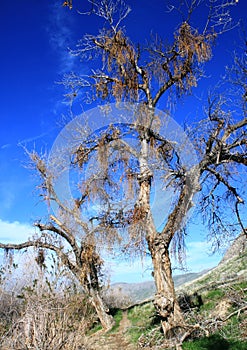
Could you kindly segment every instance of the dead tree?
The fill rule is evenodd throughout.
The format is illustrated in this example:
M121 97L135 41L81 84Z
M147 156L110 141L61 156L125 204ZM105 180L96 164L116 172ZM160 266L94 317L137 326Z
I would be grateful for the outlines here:
M231 196L239 224L243 226L240 215L239 207L245 203L233 178L233 165L246 167L246 129L247 120L244 114L239 121L229 117L220 101L209 100L208 116L206 120L201 122L200 129L193 132L195 145L198 155L198 160L188 166L180 156L180 150L173 141L159 133L159 124L164 122L164 114L156 114L156 108L159 102L172 92L180 96L189 92L197 85L197 81L201 74L202 65L211 59L211 52L213 43L221 33L232 28L232 22L228 7L238 4L235 0L219 4L212 0L207 0L207 6L201 12L208 10L204 25L196 30L191 24L191 19L196 8L205 2L193 0L187 8L188 2L181 2L177 10L188 12L174 34L173 40L169 45L165 45L163 40L157 37L150 42L147 49L141 50L140 45L135 45L126 35L121 24L131 9L121 0L113 1L104 0L99 2L95 1L93 14L102 17L107 24L97 35L86 34L79 44L77 50L72 53L84 59L101 58L103 65L85 77L72 73L65 76L63 83L69 90L68 95L72 101L84 91L94 99L109 101L138 103L134 119L125 125L111 125L92 137L88 133L76 150L72 150L71 165L83 170L88 167L90 160L97 155L97 169L89 171L88 176L81 184L81 194L75 204L76 212L57 204L67 215L71 215L85 232L87 237L79 249L77 241L67 228L64 222L52 216L50 225L37 224L41 231L61 232L60 236L68 242L72 248L76 263L61 249L46 240L46 235L31 244L54 250L74 273L83 281L97 306L98 294L94 295L98 285L95 270L90 267L100 266L99 258L94 248L99 237L113 245L120 241L126 251L139 252L147 247L152 258L154 274L157 291L154 303L161 318L162 327L165 334L176 338L177 344L187 334L185 321L176 298L173 281L169 249L177 235L183 238L183 229L186 216L194 204L193 199L196 194L202 194L201 210L209 213L209 223L215 234L219 232L223 223L219 214L219 196L217 191L224 187L227 194ZM175 197L169 213L163 213L165 222L161 230L157 230L151 207L151 194L156 168L163 174L159 181L163 181L164 187L174 189ZM80 219L86 202L90 203L93 198L97 198L99 210L96 215L89 218L92 225L92 230ZM119 185L125 179L130 192L131 206L126 205L125 193L119 201ZM136 147L128 143L127 133L135 135ZM48 187L49 200L54 200L54 191ZM82 254L85 250L89 256L84 264ZM9 246L18 249L26 247L27 245ZM106 323L108 327L111 322L108 318Z
M104 329L110 329L114 323L112 316L108 314L108 310L104 304L100 291L101 287L102 268L103 262L97 249L94 234L90 228L90 223L82 221L78 215L77 211L76 200L73 207L69 206L68 203L61 201L56 192L53 181L56 174L50 172L45 161L37 153L33 152L28 154L33 163L35 169L42 179L41 187L41 195L49 206L54 202L57 209L57 215L50 215L48 223L37 222L34 224L38 229L37 237L33 237L29 240L20 244L4 244L0 243L0 248L7 250L22 250L31 247L39 249L36 260L41 269L44 263L44 251L54 252L63 265L73 274L82 286L84 291L95 310Z
M94 69L89 76L78 76L73 73L66 76L62 84L71 91L68 95L73 99L84 90L100 100L139 103L139 109L129 128L135 131L138 144L137 149L127 145L122 128L115 125L114 134L106 129L104 136L98 137L93 145L83 141L74 156L74 164L78 164L82 169L94 151L104 152L105 177L97 189L103 188L104 197L110 198L108 191L112 184L108 170L117 162L112 157L116 148L121 153L122 165L125 159L124 177L129 180L129 185L135 192L135 202L132 209L127 211L123 208L113 215L112 207L96 220L117 227L128 225L129 242L125 247L132 245L138 250L143 243L147 245L153 263L154 275L157 291L154 302L162 321L162 327L165 334L174 335L179 339L179 328L183 332L186 326L175 295L169 251L172 242L178 233L183 238L183 227L186 216L194 204L193 199L196 194L201 193L202 199L199 210L210 213L208 221L215 237L223 226L216 201L220 202L217 192L223 187L227 196L221 196L221 201L231 195L238 222L243 229L239 208L244 202L232 178L234 165L246 167L246 133L245 129L247 122L245 115L238 121L228 117L221 102L209 99L208 116L201 124L203 132L197 134L195 129L193 134L196 148L198 152L198 161L188 168L179 157L179 152L170 140L161 136L155 125L162 122L156 114L155 109L160 101L171 92L175 90L178 96L188 93L197 85L197 81L201 74L202 65L211 59L212 45L219 35L233 27L229 7L238 4L234 0L219 4L214 1L207 1L208 12L203 27L195 30L190 23L195 9L204 2L192 1L186 9L187 15L174 34L174 41L169 45L165 45L162 39L156 38L150 42L146 50L142 50L129 39L120 25L131 9L120 0L114 2L106 1L96 2L94 14L104 18L109 24L96 35L86 34L73 54L85 59L91 59L95 56L102 58L102 68ZM173 206L168 215L161 231L157 232L150 204L151 192L155 172L152 165L156 163L163 170L164 186L171 186L177 190ZM186 5L181 2L178 9L181 13ZM133 158L137 160L134 167Z

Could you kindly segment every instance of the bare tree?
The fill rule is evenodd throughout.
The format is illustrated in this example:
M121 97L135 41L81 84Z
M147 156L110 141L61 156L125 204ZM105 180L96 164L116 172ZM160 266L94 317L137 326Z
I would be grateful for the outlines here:
M84 59L101 58L103 67L93 70L91 75L83 76L72 74L66 76L63 82L70 92L71 101L77 96L81 97L81 91L86 91L100 100L138 102L135 118L129 121L128 130L118 125L112 125L90 143L88 137L75 152L73 162L83 169L91 155L97 152L102 155L101 172L104 176L94 176L92 183L108 208L95 218L100 224L121 228L128 226L126 249L131 246L140 251L147 245L152 258L157 291L155 299L155 305L162 320L162 327L165 334L175 335L179 338L179 329L183 331L186 325L175 295L169 251L172 241L178 243L178 250L181 251L185 218L194 204L193 199L198 192L202 195L199 210L206 216L213 238L219 243L218 234L227 232L224 220L222 203L234 205L232 209L236 216L238 224L244 230L239 207L245 203L237 177L245 171L246 161L246 126L247 122L245 110L239 119L232 117L222 97L218 99L209 97L206 119L200 122L199 128L192 131L198 156L193 165L186 164L181 156L181 151L174 142L160 133L158 125L163 122L164 114L157 114L155 108L162 99L173 91L179 96L192 91L202 73L202 65L211 59L212 45L219 35L233 27L229 7L235 5L237 1L228 1L224 2L208 1L208 12L203 26L199 29L193 28L190 22L197 7L206 3L201 1L181 2L177 9L182 13L187 13L178 29L174 33L174 41L169 45L165 45L162 39L155 37L144 50L130 41L120 25L129 12L129 8L121 0L114 2L105 0L95 4L95 14L108 21L109 27L101 30L98 35L85 35L73 53ZM153 182L157 167L163 174L164 187L173 188L175 193L173 204L168 215L164 214L165 223L159 232L156 227L150 204ZM116 184L110 170L117 164L116 152L118 152L118 168L134 193L133 207L129 211L124 206L116 211L113 202L110 198ZM126 133L135 133L138 144L134 148L125 141Z
M98 291L99 282L98 277L102 262L97 252L98 240L112 246L120 242L124 251L143 252L147 247L153 263L153 272L157 290L154 303L160 316L163 330L166 335L174 336L178 344L187 331L186 324L175 295L169 250L172 241L177 243L181 252L181 241L186 217L192 207L195 194L202 193L201 211L209 214L209 222L215 238L223 226L223 220L220 213L220 202L231 197L238 223L244 229L239 208L245 202L234 177L234 168L244 170L246 165L246 129L247 119L244 113L239 120L234 120L225 109L222 99L210 99L206 120L201 121L200 128L193 130L194 139L198 158L188 164L181 154L181 145L160 133L160 125L166 122L165 113L157 113L156 108L161 99L174 91L178 96L191 92L202 72L202 65L210 59L212 46L218 35L232 28L232 22L228 7L235 5L237 1L227 1L220 4L213 0L207 1L208 11L203 27L196 29L191 26L191 19L197 7L203 5L203 1L180 2L177 10L187 14L174 34L173 42L166 46L163 40L156 37L151 41L146 49L141 50L140 46L132 43L121 26L130 9L122 0L111 1L105 0L99 2L94 1L94 9L93 14L103 18L107 24L97 35L86 34L80 42L74 54L84 59L100 58L102 63L100 69L94 69L90 75L82 76L72 73L65 76L63 83L69 90L68 95L72 101L84 91L93 99L119 102L124 101L130 102L132 117L125 125L114 123L96 133L85 132L79 146L71 150L71 166L87 173L86 177L77 182L80 195L74 202L74 207L66 205L57 198L53 182L54 173L50 174L46 164L34 152L31 156L44 182L43 188L48 201L57 202L61 217L52 216L49 224L36 223L42 234L38 239L18 245L0 245L1 248L23 249L31 245L55 251L67 267L75 274L85 287L94 304L103 325L110 327L112 320L107 318ZM163 187L174 191L174 198L169 213L159 213L165 218L161 229L157 229L151 206L152 189L156 175ZM81 219L85 213L85 205L89 206L96 199L97 214L88 213L88 223ZM74 222L83 236L80 245L74 230ZM97 166L89 168L89 162L97 155ZM127 191L122 191L118 185L124 181L127 185ZM70 246L70 251L64 249L63 240ZM134 145L129 142L129 134L135 139Z
M88 297L88 301L92 304L96 311L102 325L106 329L111 328L114 322L112 316L108 314L108 309L104 304L100 294L102 273L101 273L103 262L96 247L94 234L90 227L90 223L81 220L78 214L78 204L75 199L72 208L66 201L62 201L57 195L53 182L56 175L48 169L45 161L36 152L28 153L34 167L40 176L42 182L40 186L41 191L41 195L47 203L49 207L53 201L56 205L58 215L50 215L48 223L43 223L39 221L34 224L38 229L39 233L36 237L32 237L26 242L19 244L4 244L0 243L0 247L6 251L13 250L22 250L34 246L37 250L37 256L36 261L41 269L45 263L45 258L46 250L55 253L62 263L79 281Z

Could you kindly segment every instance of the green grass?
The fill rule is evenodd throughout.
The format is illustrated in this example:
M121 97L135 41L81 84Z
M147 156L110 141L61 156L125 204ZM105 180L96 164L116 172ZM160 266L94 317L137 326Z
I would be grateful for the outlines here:
M219 289L215 289L213 290L212 290L206 293L205 296L207 299L214 300L218 300L222 298L225 294L223 290Z
M123 312L122 310L116 310L113 316L113 317L115 321L115 325L112 327L113 328L106 333L113 333L117 331L119 327L121 320L122 320ZM91 335L99 331L100 330L102 330L102 327L100 323L96 323L93 328L90 329L88 333L88 335Z
M237 290L242 290L247 288L247 281L243 281L243 282L235 284L234 286L233 284L233 288ZM246 292L247 294L247 291L245 291Z
M206 311L210 311L215 308L216 304L216 302L214 301L209 301L205 303L201 306L200 310L201 312Z
M226 340L219 335L215 334L208 337L203 338L196 340L192 342L186 342L182 345L183 350L246 350L247 348L247 342L243 342L231 340Z
M242 335L240 322L244 320L244 314L239 315L235 315L228 320L217 333L213 334L208 337L195 339L184 343L183 348L185 350L247 350L247 341L240 341ZM159 327L159 322L155 316L155 310L152 303L137 306L128 311L128 317L132 325L128 332L132 342L135 343L140 339L150 341L152 345L161 340L162 336L162 333ZM228 289L216 288L203 293L202 296L204 304L196 313L196 317L206 317L218 304L222 300L227 297ZM247 286L247 282L242 282L232 285L232 289L239 291L242 296L247 295L243 291ZM229 313L235 310L233 305L231 310L229 308ZM224 338L220 336L224 334Z
M115 324L112 328L108 333L113 333L117 331L118 329L123 316L123 311L121 310L117 310L113 316L114 320L115 320Z
M155 323L155 311L154 307L152 303L150 303L140 306L136 306L129 310L128 313L128 318L131 322L131 327L128 331L130 338L133 343L136 343L140 336L147 333L152 329Z
M211 273L209 276L203 278L196 282L196 284L200 285L204 285L210 282L211 282L212 277Z
M207 320L209 316L214 314L213 312L217 305L222 301L227 301L230 296L230 301L236 299L240 304L233 302L227 311L226 316L238 309L241 304L247 300L247 284L245 271L247 268L247 253L229 261L224 265L213 271L200 280L196 281L184 290L192 294L195 290L201 295L204 303L201 307L192 311L188 318L188 322L195 323ZM195 338L185 342L183 345L183 350L247 350L247 328L246 315L243 311L240 315L235 315L225 322L217 324L217 327L210 329L212 333L209 337ZM155 312L152 303L134 307L129 311L128 316L131 322L132 326L128 332L133 342L136 343L138 339L147 340L154 348L156 339L161 344L162 333L159 327L159 322L155 316ZM241 272L238 279L236 274Z
M229 319L227 323L222 327L222 335L223 333L225 338L232 340L241 339L241 337L245 338L246 340L247 329L246 320L246 315L243 313L239 314L241 315L235 315Z
M215 308L218 302L224 297L225 293L222 289L214 289L209 291L203 295L203 300L204 304L201 306L200 311L209 311Z

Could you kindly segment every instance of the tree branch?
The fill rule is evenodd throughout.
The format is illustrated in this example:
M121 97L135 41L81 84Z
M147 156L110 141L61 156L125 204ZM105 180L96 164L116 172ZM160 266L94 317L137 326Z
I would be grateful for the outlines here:
M219 318L216 320L219 320L223 322L225 322L233 316L237 314L239 315L242 311L247 310L247 305L244 306L236 310L227 316L228 317L223 318Z
M229 124L223 136L222 137L221 141L224 143L235 131L247 125L247 118L245 118L234 124Z
M52 175L50 175L45 163L38 155L36 152L32 152L34 153L28 153L28 154L30 158L34 163L41 176L44 181L44 187L47 192L46 196L49 200L47 201L52 200L57 203L58 207L60 207L64 212L68 214L75 219L76 223L84 230L86 234L90 231L88 226L86 222L82 221L73 209L71 209L62 202L61 202L56 193L53 186L52 179L53 179Z
M74 236L71 232L71 230L66 227L62 222L55 217L56 216L51 215L50 217L52 221L54 221L60 228L60 229L53 225L54 224L49 224L35 223L35 226L38 227L41 232L46 231L51 231L57 234L61 237L65 239L72 248L74 252L76 259L79 255L79 248L77 244Z
M42 248L50 250L55 252L60 259L61 259L65 266L69 268L75 275L78 275L79 271L79 270L70 260L67 255L62 251L61 247L58 247L50 243L43 242L41 241L43 240L40 239L36 240L32 240L18 244L12 244L10 243L6 244L0 243L0 249L6 249L21 250L27 248L33 247L34 248Z
M244 201L240 196L237 191L235 187L231 186L227 180L219 173L215 170L211 168L206 168L207 172L208 171L215 176L218 181L225 185L228 190L233 194L236 199L238 203L244 203Z

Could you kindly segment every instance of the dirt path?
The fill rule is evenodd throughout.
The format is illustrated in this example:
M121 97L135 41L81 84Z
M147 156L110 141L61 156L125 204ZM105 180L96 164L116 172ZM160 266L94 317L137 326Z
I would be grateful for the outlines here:
M115 333L106 334L98 332L94 335L89 338L88 341L87 346L88 350L135 350L137 349L128 339L127 331L131 324L127 317L127 312L125 311L124 310L122 320L120 321L120 325L118 329Z

